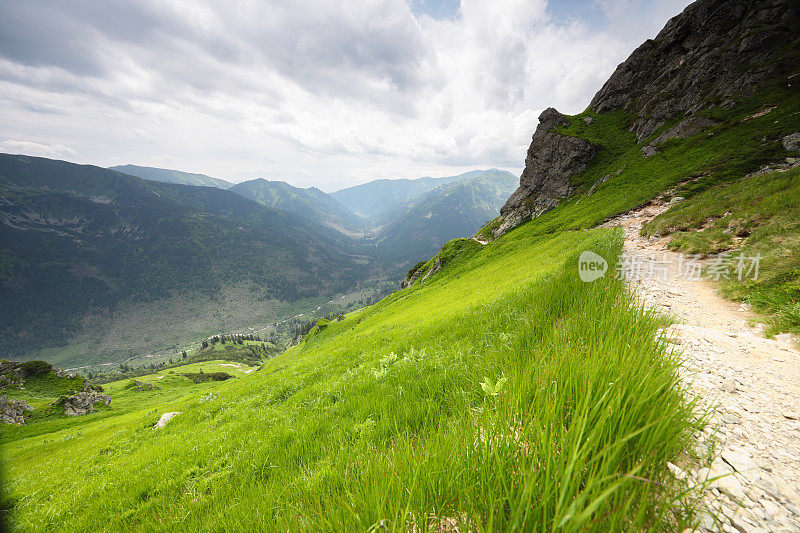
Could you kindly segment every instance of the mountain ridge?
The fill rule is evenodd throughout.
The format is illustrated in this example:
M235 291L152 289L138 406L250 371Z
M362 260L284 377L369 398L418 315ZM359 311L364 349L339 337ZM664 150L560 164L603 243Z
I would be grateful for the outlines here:
M3 300L0 343L10 356L67 343L85 330L84 318L94 315L109 316L120 305L161 301L166 306L178 294L193 294L206 301L241 286L250 304L267 306L269 301L289 301L349 288L364 269L353 261L357 256L348 239L332 229L323 228L300 217L265 207L224 189L150 181L103 168L32 157L0 154L0 252L0 296ZM146 330L151 319L144 313L137 329ZM218 312L198 306L205 317ZM71 365L80 362L72 356L63 362ZM96 361L101 353L84 356ZM120 348L125 353L135 346Z
M433 256L446 242L454 238L471 236L488 221L495 217L504 201L516 186L517 177L512 174L482 172L458 181L438 185L433 189L396 203L383 211L372 221L375 226L374 240L380 256L402 258L413 262Z
M315 187L305 188L296 187L282 181L270 180L259 178L232 185L229 190L244 197L255 201L263 205L308 218L341 230L346 233L359 229L359 219L330 195Z
M152 181L188 185L216 187L222 189L229 189L233 184L225 180L211 177L204 174L192 173L177 170L127 164L110 167L108 169L138 177Z
M330 194L353 213L368 220L378 216L385 206L397 201L402 201L431 190L440 185L460 181L480 174L491 173L511 174L506 171L495 169L482 170L478 169L457 175L436 178L424 177L413 179L404 178L400 179L380 179L336 191Z
M699 116L711 106L730 110L739 101L772 84L792 87L789 78L800 58L800 6L790 0L705 0L692 3L683 12L670 20L655 38L642 43L615 71L594 97L581 118L589 127L594 119L593 114L609 115L615 114L625 122L624 129L632 133L636 142L644 142L659 133L665 133L665 137L641 148L646 157L657 153L656 145L675 138L686 138L708 129L718 122L711 116ZM519 187L502 208L501 215L493 225L492 233L496 238L527 219L549 211L579 188L575 179L595 158L601 147L564 129L570 124L565 116L550 107L541 114L529 148Z

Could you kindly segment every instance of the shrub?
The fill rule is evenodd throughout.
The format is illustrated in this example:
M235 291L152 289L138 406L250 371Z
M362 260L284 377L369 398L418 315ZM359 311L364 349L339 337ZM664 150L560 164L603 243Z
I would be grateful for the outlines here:
M52 370L52 365L44 361L38 360L24 362L19 364L19 368L22 370L23 376L30 376L48 373Z
M223 372L203 373L202 371L197 373L183 373L182 375L186 377L196 383L200 383L211 380L212 381L224 381L233 377L233 375Z

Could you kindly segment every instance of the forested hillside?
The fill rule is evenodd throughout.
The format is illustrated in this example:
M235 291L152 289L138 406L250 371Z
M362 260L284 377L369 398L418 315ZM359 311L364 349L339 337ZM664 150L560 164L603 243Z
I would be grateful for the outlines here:
M292 186L285 182L257 179L243 182L232 186L229 190L266 206L307 218L343 231L351 231L357 229L363 222L331 196L314 187L305 189Z
M518 177L503 171L488 171L455 182L438 186L432 190L402 201L397 201L378 215L372 222L378 257L384 260L402 260L414 262L425 259L436 253L444 243L456 237L466 237L472 235L487 222L497 216L500 208L518 184Z
M90 331L94 325L83 320L90 315L109 316L120 305L172 300L180 307L180 294L207 299L207 306L198 305L200 314L225 314L225 303L211 304L213 299L235 287L248 295L247 303L295 300L328 294L354 286L364 273L348 240L339 233L319 227L299 217L268 208L224 190L147 181L105 169L31 157L0 155L0 300L1 343L7 356L22 357L39 349L56 347ZM101 353L74 353L57 362L75 363L108 355ZM136 346L125 346L126 354Z

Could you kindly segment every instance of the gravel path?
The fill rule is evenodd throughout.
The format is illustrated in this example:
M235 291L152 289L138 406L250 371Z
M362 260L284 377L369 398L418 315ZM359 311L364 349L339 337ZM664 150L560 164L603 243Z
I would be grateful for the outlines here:
M697 398L700 405L714 412L707 433L699 437L697 446L702 450L713 449L715 457L710 467L685 472L674 465L669 465L676 475L697 483L724 475L711 483L704 491L710 513L702 518L701 531L800 531L800 352L795 341L788 334L766 339L747 306L717 296L713 283L707 280L692 281L679 270L681 255L666 250L666 239L645 238L639 235L642 224L669 208L667 204L656 202L610 221L607 226L622 226L626 234L625 253L628 259L658 265L653 276L649 269L629 281L646 304L674 317L678 322L666 331L686 360L683 371L690 394Z

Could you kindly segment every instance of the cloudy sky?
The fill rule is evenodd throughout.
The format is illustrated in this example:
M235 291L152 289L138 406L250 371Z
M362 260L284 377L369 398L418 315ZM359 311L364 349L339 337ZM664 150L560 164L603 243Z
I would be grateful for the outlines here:
M539 113L550 105L566 113L581 112L612 71L641 41L655 36L668 19L690 3L686 0L291 0L1 0L0 9L0 152L22 153L106 166L129 163L199 172L234 181L263 177L330 190L378 178L452 175L473 168L503 168L519 174Z

